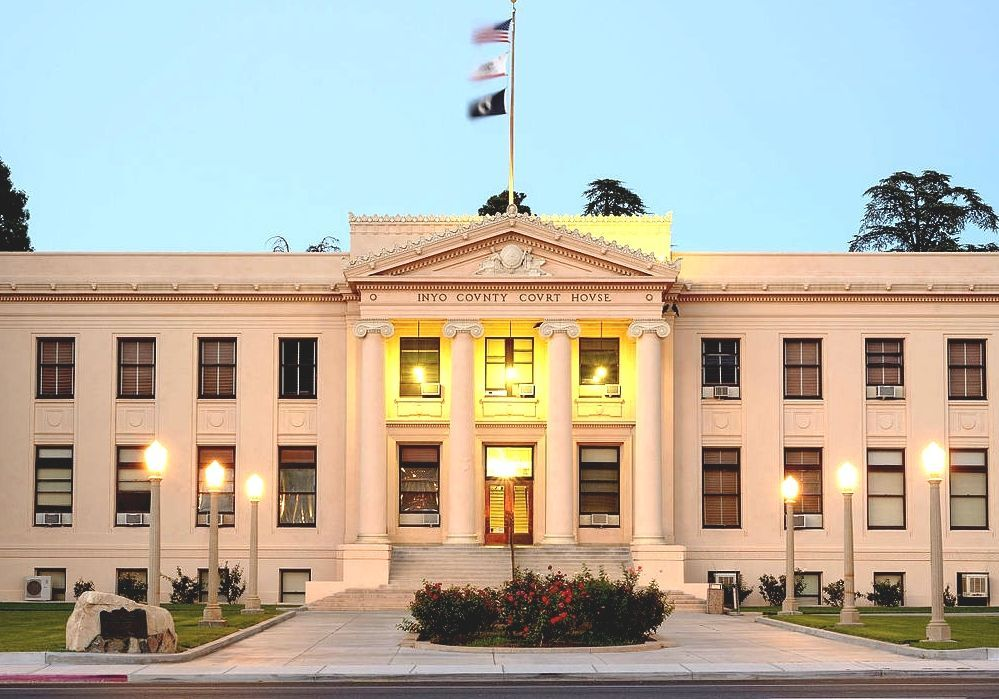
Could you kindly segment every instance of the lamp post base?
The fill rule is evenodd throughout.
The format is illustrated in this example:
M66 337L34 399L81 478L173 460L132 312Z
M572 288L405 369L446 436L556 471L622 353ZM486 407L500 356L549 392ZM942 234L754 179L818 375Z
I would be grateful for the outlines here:
M217 604L208 604L204 610L202 619L198 623L199 626L206 626L210 627L217 626L223 626L227 624L226 620L222 616L221 607Z
M261 607L260 597L254 596L248 598L244 607L241 611L241 614L261 614L265 611Z
M786 599L783 601L781 610L777 613L778 616L799 615L802 613L798 610L797 600L792 598L791 600Z
M863 625L859 616L859 610L855 607L851 608L843 608L840 613L839 618L838 626L856 626Z
M949 624L944 621L930 621L926 628L927 641L938 642L946 642L951 641L951 630Z

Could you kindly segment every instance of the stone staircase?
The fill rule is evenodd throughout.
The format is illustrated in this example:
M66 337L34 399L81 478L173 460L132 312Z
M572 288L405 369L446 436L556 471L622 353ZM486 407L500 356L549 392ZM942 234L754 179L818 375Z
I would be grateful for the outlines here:
M687 612L696 612L705 613L706 609L706 601L693 595L681 591L673 590L666 590L667 596L674 605L674 611Z
M310 609L325 611L370 610L405 610L424 579L449 585L498 586L511 577L510 552L507 546L394 545L392 550L389 583L373 589L349 589L309 604ZM517 567L543 574L548 572L548 567L571 576L587 568L596 575L602 567L612 579L620 577L622 568L632 565L630 549L626 546L556 545L552 546L518 546L515 551ZM704 611L704 601L679 591L667 591L679 611Z

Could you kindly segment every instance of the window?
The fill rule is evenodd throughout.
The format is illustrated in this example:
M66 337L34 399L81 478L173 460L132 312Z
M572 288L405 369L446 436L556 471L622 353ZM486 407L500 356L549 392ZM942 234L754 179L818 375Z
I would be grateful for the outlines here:
M985 340L973 340L951 339L948 343L948 369L949 399L982 399L986 398L985 385Z
M702 339L702 387L725 386L738 387L740 383L740 361L739 357L740 341L736 339Z
M141 602L148 600L148 574L147 569L141 568L118 568L116 571L116 594L128 597L125 593L134 590L142 589Z
M785 385L784 397L791 399L816 399L821 398L821 341L817 339L784 339L784 363Z
M317 392L317 338L280 339L280 381L279 398L316 398Z
M315 447L279 447L278 508L278 526L314 527L316 523L316 487L317 475Z
M72 520L73 480L72 476L73 462L73 447L39 446L36 450L35 475L35 526L71 526Z
M785 461L784 476L793 476L799 481L800 493L798 499L794 504L795 528L822 528L822 486L821 449L801 449L785 449Z
M74 390L75 351L75 342L73 338L40 338L38 342L37 398L73 398Z
M731 448L722 449L716 448L707 448L702 451L703 494L702 513L702 524L704 528L737 528L741 527L740 476L740 450Z
M439 445L399 445L399 526L439 526L440 450Z
M821 605L822 598L821 593L822 588L821 583L821 572L803 572L799 575L805 585L801 593L795 596L799 604L804 605L816 606Z
M236 340L231 338L225 339L215 339L201 338L199 342L199 397L204 399L225 398L235 398Z
M154 398L155 376L155 340L150 338L123 338L118 340L118 398L125 399L143 399Z
M865 344L866 352L866 386L903 386L903 341L899 339L867 339Z
M619 384L619 339L615 338L580 338L578 342L579 352L579 385L592 385Z
M307 569L282 569L279 571L280 579L280 586L279 601L282 603L305 604L305 595L306 583L311 580L311 570Z
M579 450L579 510L581 526L620 526L620 450L618 446L581 446ZM597 516L609 514L612 518Z
M235 520L235 491L234 487L235 465L235 447L198 447L198 484L197 507L197 526L208 526L210 511L210 493L207 489L205 481L205 470L212 461L218 461L225 471L225 479L221 490L218 495L219 526L234 526Z
M988 529L987 496L988 488L987 465L987 455L985 450L950 450L950 482L949 486L950 498L950 529Z
M119 446L117 450L116 503L116 526L148 526L148 517L150 509L150 491L148 477L144 462L144 448L136 446Z
M485 338L485 389L490 392L505 391L505 395L518 395L518 384L534 384L533 358L534 342L533 338L499 337L501 338Z
M428 383L440 383L440 338L403 337L400 341L400 377L399 392L400 396L422 397L422 385Z
M905 481L904 450L872 450L867 451L867 493L868 529L904 529L906 525Z
M900 605L904 606L904 572L875 572L873 575L873 584L883 583L887 583L898 586L901 592L901 600Z
M66 601L66 568L35 568L34 573L35 576L48 576L51 580L52 601Z
M988 606L990 597L989 580L989 573L984 572L958 572L956 592L958 606Z

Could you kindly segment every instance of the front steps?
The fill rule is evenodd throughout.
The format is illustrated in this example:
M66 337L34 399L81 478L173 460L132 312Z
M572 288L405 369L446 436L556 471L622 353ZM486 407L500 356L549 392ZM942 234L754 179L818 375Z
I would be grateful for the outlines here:
M310 609L325 611L374 610L405 610L424 579L449 585L498 586L511 578L510 551L507 546L393 545L388 584L372 589L353 588L324 598L309 605ZM560 571L571 577L586 567L596 576L602 567L613 580L619 578L623 568L632 565L631 551L626 546L565 545L516 546L515 555L518 568L546 574L550 565L553 571ZM679 591L667 591L676 609L683 611L704 611L705 601Z

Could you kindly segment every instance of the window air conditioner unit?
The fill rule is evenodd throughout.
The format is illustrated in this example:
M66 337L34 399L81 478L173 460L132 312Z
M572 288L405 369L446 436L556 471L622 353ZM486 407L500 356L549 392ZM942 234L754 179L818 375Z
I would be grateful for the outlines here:
M52 597L51 576L31 576L24 579L24 600L29 601L51 601Z
M604 393L605 397L612 398L621 398L621 384L605 384L604 389L605 389Z
M218 515L218 522L219 526L227 526L234 525L234 514L219 512ZM198 513L197 520L198 525L203 526L209 526L209 513Z
M72 524L72 513L46 513L40 512L35 514L35 524L46 526L68 526Z
M404 513L399 515L399 524L405 526L440 526L440 515L437 513Z
M740 394L740 389L736 386L712 386L712 398L738 398Z
M580 526L619 526L621 516L603 513L595 513L597 514L580 515L579 520Z
M421 396L424 398L437 398L441 397L441 383L421 383Z
M794 526L796 529L801 528L822 528L823 524L823 518L822 514L794 514Z
M484 394L489 397L504 397L508 395L506 389L487 389Z
M870 386L867 388L868 394L868 398L885 399L898 399L904 397L904 387L900 386L891 386L879 385L877 386Z
M981 598L988 597L989 593L988 574L964 574L962 584L962 597L968 597Z
M123 513L119 512L116 516L116 524L119 525L131 526L148 525L150 521L150 515L147 513Z
M523 383L524 384L519 384L517 389L519 397L524 398L534 398L536 394L536 388L535 384L531 384Z

